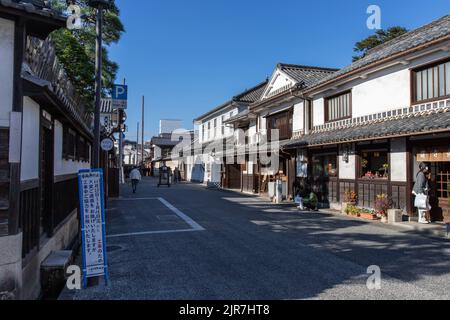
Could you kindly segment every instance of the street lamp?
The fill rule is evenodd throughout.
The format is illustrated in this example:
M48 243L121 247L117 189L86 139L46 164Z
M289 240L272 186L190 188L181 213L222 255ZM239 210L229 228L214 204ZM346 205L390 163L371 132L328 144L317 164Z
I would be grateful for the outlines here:
M113 4L114 0L89 0L88 5L97 9L96 28L96 51L95 72L96 76L95 91L95 101L94 124L94 132L93 155L92 163L91 164L92 168L97 169L100 165L99 161L100 157L100 115L101 103L102 81L102 39L103 17L103 10L108 8L109 6Z

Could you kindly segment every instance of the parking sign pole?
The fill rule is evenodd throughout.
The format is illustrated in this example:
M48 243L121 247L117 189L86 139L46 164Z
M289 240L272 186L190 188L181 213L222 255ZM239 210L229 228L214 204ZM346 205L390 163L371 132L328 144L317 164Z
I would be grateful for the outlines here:
M124 180L123 163L123 134L122 130L123 120L123 111L124 110L120 109L118 110L119 116L119 176L120 184L124 184ZM126 85L126 81L124 78L123 83L124 87Z
M98 169L100 164L100 112L101 102L102 80L102 35L103 13L103 8L100 4L97 9L96 30L96 64L95 62L96 80L95 88L96 94L94 120L94 138L92 160L91 164L93 169Z

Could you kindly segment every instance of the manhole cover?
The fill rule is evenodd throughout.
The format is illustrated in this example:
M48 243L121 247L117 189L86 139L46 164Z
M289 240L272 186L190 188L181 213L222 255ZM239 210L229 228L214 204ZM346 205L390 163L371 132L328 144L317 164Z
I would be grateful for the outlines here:
M107 252L113 252L118 251L124 249L120 246L107 246Z

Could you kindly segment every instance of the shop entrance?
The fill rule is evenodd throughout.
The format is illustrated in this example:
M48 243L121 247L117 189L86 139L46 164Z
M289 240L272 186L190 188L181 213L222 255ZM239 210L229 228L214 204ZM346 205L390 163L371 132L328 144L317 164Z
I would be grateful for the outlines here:
M321 207L326 208L330 208L331 203L338 203L338 180L337 153L328 153L326 154L316 154L312 156L310 177L309 181L312 190L317 196Z
M227 181L226 186L227 184L227 188L232 189L241 190L242 187L241 166L240 164L228 164L227 167L226 171L227 175L226 179Z
M448 139L443 140L439 139L434 139L423 142L414 148L415 159L414 168L414 173L413 177L414 181L418 170L418 165L422 162L427 164L430 170L428 178L429 178L429 188L430 204L432 208L430 212L430 219L434 222L443 222L450 223L450 147L448 144Z
M431 162L430 165L430 202L432 209L430 213L432 221L441 221L450 222L450 162Z

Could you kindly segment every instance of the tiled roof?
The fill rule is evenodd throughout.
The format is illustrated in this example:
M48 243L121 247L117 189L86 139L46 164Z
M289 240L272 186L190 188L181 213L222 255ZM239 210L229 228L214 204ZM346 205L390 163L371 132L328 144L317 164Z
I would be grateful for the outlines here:
M382 139L388 137L431 133L439 131L450 131L450 111L448 108L433 112L412 114L405 117L401 117L391 120L379 121L371 124L351 127L335 130L313 133L292 141L284 147L287 149L303 146L312 146L339 143L344 143L353 142L361 140L378 139Z
M177 141L172 141L171 138L158 137L154 137L151 141L153 145L160 146L175 146L179 144L181 142Z
M89 126L86 119L84 117L85 115L81 114L71 101L65 97L61 90L55 90L55 87L48 81L40 78L35 75L31 72L26 64L23 64L23 69L21 75L22 79L31 83L40 88L45 92L49 94L59 103L59 107L66 112L66 114L70 117L83 128L86 133L90 136L92 136L92 131Z
M299 65L288 64L279 63L278 68L291 77L299 83L303 83L305 87L310 87L322 79L331 75L335 73L339 69L327 68L315 67Z
M151 144L161 147L168 147L166 146L172 147L177 146L183 140L172 140L172 138L176 139L182 136L184 140L185 136L185 135L189 134L192 141L195 137L195 134L192 132L183 132L185 133L180 133L180 135L174 135L173 138L171 133L163 133L157 136L151 138Z
M385 59L412 49L450 35L450 14L412 31L376 47L368 52L365 57L321 80L314 85L312 89L337 79L349 73Z
M260 99L264 92L268 82L268 80L265 81L250 89L233 98L234 101L242 102L247 103L252 103L257 101Z
M32 4L36 7L40 9L48 8L49 7L44 0L11 0L12 2L19 3L28 3Z
M37 14L42 16L54 18L65 21L66 18L56 11L51 8L47 1L41 0L0 0L0 6L8 7L13 9L25 11L29 13Z
M267 80L256 86L241 93L233 98L232 100L228 101L221 105L213 109L202 115L194 120L194 122L199 121L210 116L219 111L230 106L234 102L251 103L257 101L262 95L264 91L265 87L267 83Z

